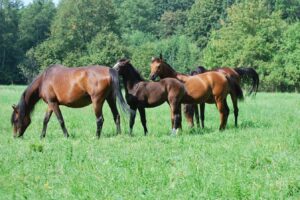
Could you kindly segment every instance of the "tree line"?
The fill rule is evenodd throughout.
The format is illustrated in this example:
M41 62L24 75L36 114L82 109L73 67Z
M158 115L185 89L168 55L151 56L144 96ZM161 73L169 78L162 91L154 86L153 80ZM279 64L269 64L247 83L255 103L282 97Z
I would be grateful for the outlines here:
M160 0L61 0L57 6L50 0L36 0L25 6L21 0L0 0L0 84L23 84L29 81L40 72L52 64L60 63L69 66L80 66L96 64L101 64L111 66L120 58L124 57L131 58L132 62L144 76L149 76L149 64L152 56L156 56L162 52L167 61L178 71L186 73L200 65L212 68L223 66L240 67L254 67L260 75L262 89L266 91L300 91L300 0L172 0L168 1Z

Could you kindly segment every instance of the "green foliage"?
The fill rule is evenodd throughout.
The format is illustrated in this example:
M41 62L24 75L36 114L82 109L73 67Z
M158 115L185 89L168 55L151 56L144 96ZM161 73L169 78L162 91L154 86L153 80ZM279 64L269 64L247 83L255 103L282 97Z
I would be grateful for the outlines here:
M21 10L20 14L19 27L19 44L23 51L26 51L35 46L46 39L50 34L50 25L54 16L56 11L54 3L50 0L35 0L30 4Z
M284 32L280 49L276 55L272 64L269 77L267 77L267 83L276 87L282 91L289 91L298 90L299 92L300 86L300 56L299 58L300 52L300 23L298 22L288 27L288 29Z
M138 115L133 131L133 136L123 133L117 136L112 114L106 103L103 110L105 120L100 141L95 138L96 122L95 115L91 106L80 109L61 108L65 123L71 137L65 140L55 115L53 115L48 125L47 134L45 140L40 140L39 135L42 129L44 116L47 105L42 102L38 104L32 116L32 122L25 134L23 139L13 139L12 134L12 128L9 123L12 102L18 102L24 87L5 87L1 86L0 103L1 107L0 124L0 199L28 199L32 200L65 199L223 199L299 199L300 193L300 130L299 126L300 116L299 103L300 94L258 93L255 99L248 99L239 105L240 111L238 128L234 128L233 114L231 111L228 122L228 128L223 132L218 132L219 115L215 105L206 105L206 129L189 129L185 119L183 119L183 129L177 137L170 137L171 125L169 104L146 110L149 135L144 138L142 126ZM121 120L122 129L129 127L125 120Z
M160 19L158 27L159 27L159 31L161 36L165 38L175 34L176 33L178 34L179 32L183 33L184 31L185 23L187 19L186 12L179 10L174 12L172 11L168 11L164 12Z
M145 32L149 32L153 33L156 32L155 19L155 9L156 9L155 5L152 1L136 0L124 0L119 7L117 7L119 15L118 23L120 28L123 32L129 33L133 30L135 30Z
M255 2L242 3L232 6L228 11L228 22L219 30L213 32L211 39L207 47L204 51L203 61L208 66L216 67L219 66L251 66L256 68L262 76L263 84L264 82L270 74L270 65L273 61L274 53L280 49L282 36L283 32L286 27L286 23L280 18L280 14L276 13L270 13L268 9L264 6L264 2L259 1ZM280 73L279 69L276 73Z
M147 77L149 76L150 68L151 57L157 57L161 53L162 53L166 61L171 65L177 70L185 73L190 71L190 67L196 66L199 62L200 56L200 52L196 45L191 42L186 36L178 36L176 35L169 38L160 40L150 41L143 44L139 46L135 46L129 49L129 53L132 59L132 63L141 71L143 75Z
M1 0L0 3L0 84L7 83L14 83L14 82L18 83L22 82L23 77L19 73L17 67L18 62L21 60L20 57L22 52L18 44L18 13L21 3L17 0L13 1L9 0Z
M143 75L147 77L149 73L149 63L152 56L157 56L162 51L167 60L180 72L186 72L198 65L204 64L209 68L225 65L234 67L241 66L251 66L257 69L262 80L262 90L299 91L299 55L298 38L300 14L300 0L174 0L170 1L160 0L151 0L147 1L139 0L61 0L56 8L51 0L36 0L24 7L21 0L0 0L0 83L24 83L24 76L29 81L41 71L50 65L58 63L73 66L96 64L111 65L122 57L130 58L134 64L138 66Z
M188 35L192 37L197 43L197 44L200 48L204 48L209 40L211 31L215 29L219 29L220 25L221 27L220 21L222 17L226 15L226 8L230 6L234 1L214 0L196 0L195 4L192 7L189 13L188 14L187 31L186 31Z

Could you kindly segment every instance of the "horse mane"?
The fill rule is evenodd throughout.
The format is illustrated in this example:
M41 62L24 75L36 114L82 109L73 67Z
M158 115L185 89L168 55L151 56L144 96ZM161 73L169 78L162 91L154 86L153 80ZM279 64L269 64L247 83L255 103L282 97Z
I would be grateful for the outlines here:
M128 62L125 64L128 68L129 66L129 68L131 75L133 75L134 78L139 81L145 81L145 80L137 69L129 62ZM119 62L123 62L127 60L126 59L120 59Z
M43 77L43 73L39 75L32 81L32 82L25 90L22 94L17 106L19 114L19 118L22 122L27 113L28 114L31 115L32 111L33 112L35 104L39 101L40 98L39 93L39 87L41 83ZM16 112L14 111L11 117L11 124L13 124Z
M179 73L177 72L176 72L174 68L169 64L163 60L159 58L153 58L152 61L153 63L155 61L164 63L173 73Z

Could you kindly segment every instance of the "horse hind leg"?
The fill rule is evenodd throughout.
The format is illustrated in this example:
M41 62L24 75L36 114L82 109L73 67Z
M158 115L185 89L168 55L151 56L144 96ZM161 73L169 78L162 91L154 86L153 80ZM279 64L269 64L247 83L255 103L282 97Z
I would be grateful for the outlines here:
M144 135L146 136L148 132L146 122L147 124L146 119L145 108L138 108L140 115L141 120L144 130Z
M194 127L193 117L194 115L194 110L192 109L191 108L192 105L188 104L185 104L184 107L184 114L190 128Z
M94 110L96 117L97 130L96 131L96 137L99 139L101 135L103 125L104 121L104 119L102 111L103 106L104 102L104 98L100 98L98 99L92 98L92 99Z
M200 110L201 124L202 128L204 128L205 113L205 103L200 103ZM198 109L197 107L196 109Z
M43 128L42 133L40 137L42 139L45 137L46 133L47 126L53 112L53 111L49 106L48 108L45 115L43 123Z
M171 98L170 105L171 112L172 126L172 134L176 134L179 128L180 129L181 127L181 105L178 100L172 100Z
M239 126L238 125L238 116L239 112L238 103L237 99L235 95L231 95L231 97L233 105L234 112L235 122L235 127Z
M120 115L118 111L116 103L116 99L111 95L109 95L109 97L107 99L108 104L112 112L115 124L116 124L117 134L120 134L121 133L120 120Z
M219 130L224 130L226 126L229 113L229 108L227 104L226 98L222 101L217 101L217 106L220 113L220 121L221 121L220 125Z

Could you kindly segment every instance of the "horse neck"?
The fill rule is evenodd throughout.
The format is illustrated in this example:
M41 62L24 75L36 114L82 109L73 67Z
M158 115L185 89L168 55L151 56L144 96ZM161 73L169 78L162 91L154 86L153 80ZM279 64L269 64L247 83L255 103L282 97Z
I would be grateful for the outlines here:
M33 110L36 104L40 99L40 86L42 82L42 75L39 75L27 88L24 92L23 94L22 101L23 101L25 114L30 114Z
M125 92L127 93L134 89L134 87L137 83L141 81L142 80L139 80L135 78L130 76L125 76L127 77L123 77L123 83L125 87Z
M165 78L169 77L170 78L174 78L179 80L183 82L185 82L188 77L189 76L181 73L176 72L173 68L172 68L168 66L167 65L164 69L163 74L162 72L163 76L162 74L161 78Z

